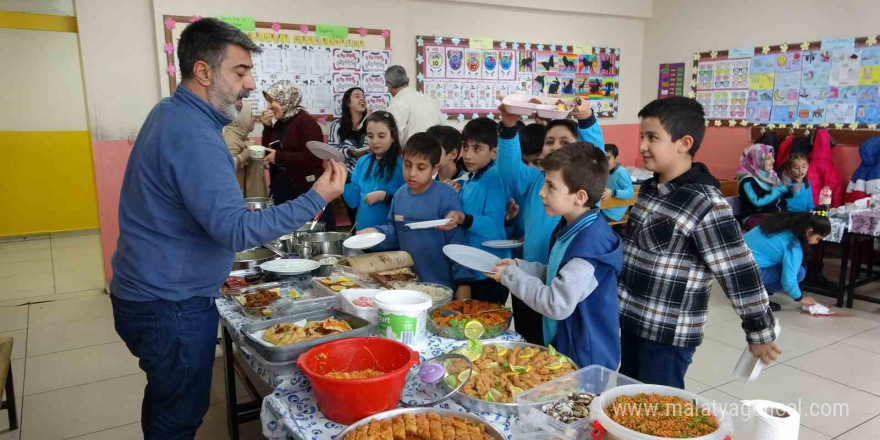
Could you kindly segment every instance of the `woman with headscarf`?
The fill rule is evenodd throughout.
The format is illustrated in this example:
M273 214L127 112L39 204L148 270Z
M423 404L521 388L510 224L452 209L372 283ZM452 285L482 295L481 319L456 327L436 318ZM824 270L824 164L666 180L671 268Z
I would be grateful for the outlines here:
M746 229L750 229L761 216L757 216L749 222L749 218L755 214L765 214L779 211L778 203L784 196L788 195L789 189L785 186L777 175L773 168L775 162L773 148L763 144L753 144L743 151L737 171L737 180L739 184L739 191L741 202L741 216L745 221Z
M323 172L323 162L306 148L306 143L310 141L323 141L323 133L318 123L309 115L301 104L302 98L300 91L287 80L282 80L262 91L268 107L260 119L264 126L261 145L276 150L265 155L264 162L270 166L270 189L274 204L280 204L293 199L307 192L315 181ZM332 215L328 215L323 217L325 222L334 220Z
M359 158L369 152L369 148L364 147L365 131L361 124L367 115L365 95L362 89L358 87L354 87L347 90L342 97L341 106L341 118L334 120L330 126L328 144L340 150L345 158L345 163L349 173L352 173Z
M236 176L244 197L266 197L268 193L266 186L264 166L262 160L252 160L248 148L251 143L248 136L254 129L254 122L251 111L251 107L248 103L244 103L242 109L234 121L223 129L223 137L233 157L236 171ZM273 152L269 150L267 154Z

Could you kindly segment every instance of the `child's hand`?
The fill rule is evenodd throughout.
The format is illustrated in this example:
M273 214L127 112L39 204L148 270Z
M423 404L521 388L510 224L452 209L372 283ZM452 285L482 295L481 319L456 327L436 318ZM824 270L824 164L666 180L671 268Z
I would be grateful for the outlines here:
M749 345L749 350L752 355L759 358L764 364L768 365L777 358L781 351L775 343L771 342L772 343L763 344Z
M459 182L454 180L448 179L443 182L448 185L454 190L459 193L461 189L461 186Z
M505 217L505 221L510 221L514 219L518 214L519 210L519 206L515 203L514 199L510 198L508 202Z
M471 286L467 285L459 285L456 290L455 297L456 300L469 300L472 296L471 291Z
M364 199L368 205L373 205L380 202L384 201L387 195L385 191L375 191L367 194Z
M582 120L590 118L593 114L593 112L588 99L578 97L573 102L574 105L580 101L580 103L575 106L570 115L574 117L578 120Z
M357 235L372 233L379 233L378 229L374 228L367 228L356 232L356 236Z
M608 198L612 198L613 196L613 190L606 188L603 193L602 198L601 196L601 201L605 201Z
M795 193L800 192L802 188L802 183L798 182L799 183L794 183L792 186L792 192Z
M507 112L505 104L501 104L498 108L500 112L501 121L504 126L509 128L514 126L522 118L518 115ZM497 98L502 101L504 101L502 97L498 96Z
M808 307L817 304L818 302L811 298L806 296L803 296L801 300L801 304Z
M272 123L274 116L271 110L265 110L259 117L259 121L267 128L272 126Z
M496 281L497 282L501 282L501 278L508 267L517 265L516 261L512 259L502 259L497 262L495 267L495 271L491 273L484 273L484 275Z
M445 218L453 219L445 225L435 227L443 231L449 231L455 228L459 225L464 222L465 218L465 214L459 211L450 211Z

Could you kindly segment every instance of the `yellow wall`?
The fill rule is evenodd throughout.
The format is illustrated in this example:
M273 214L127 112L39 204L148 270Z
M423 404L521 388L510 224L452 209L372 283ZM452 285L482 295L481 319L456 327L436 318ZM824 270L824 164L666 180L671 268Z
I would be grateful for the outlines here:
M0 217L0 236L19 235L95 228L99 226L90 138L88 131L0 131L0 157L4 157L0 165L0 192L3 196L3 213Z

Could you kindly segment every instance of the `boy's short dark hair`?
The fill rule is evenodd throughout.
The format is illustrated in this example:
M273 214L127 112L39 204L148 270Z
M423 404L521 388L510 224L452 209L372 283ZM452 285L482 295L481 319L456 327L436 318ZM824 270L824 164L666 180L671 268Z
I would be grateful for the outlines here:
M577 122L571 119L557 119L549 122L546 126L546 130L548 131L558 126L562 126L568 129L572 133L573 137L578 138L577 127Z
M700 147L705 131L704 119L705 115L702 105L694 99L685 97L675 96L662 99L656 99L642 108L638 114L638 118L658 118L661 124L674 142L685 136L692 136L693 144L689 151L690 156L694 156Z
M259 53L263 50L243 32L231 25L214 18L203 18L187 26L182 33L178 44L177 51L181 76L182 80L191 79L194 74L193 69L196 62L202 61L218 72L222 62L226 55L227 46L236 45L253 53Z
M497 143L498 131L496 122L486 117L481 117L472 120L467 123L462 131L461 137L463 142L472 141L486 144L493 149L497 147Z
M409 155L418 156L428 159L429 163L433 166L439 164L443 150L439 141L433 136L424 131L413 135L407 141L403 151L404 158Z
M618 147L614 144L605 144L604 147L606 153L611 153L614 158L618 158L619 156L619 152Z
M521 153L524 156L529 156L542 153L542 151L547 129L544 125L535 123L525 126L520 130L519 134Z
M546 172L559 170L562 174L563 180L571 193L584 190L589 198L588 203L590 208L595 207L600 200L605 188L608 175L608 160L604 153L592 144L587 142L576 142L567 145L551 153L541 161L541 166Z
M454 150L461 151L461 133L453 127L444 125L435 125L427 129L426 132L436 138L446 154L447 154Z

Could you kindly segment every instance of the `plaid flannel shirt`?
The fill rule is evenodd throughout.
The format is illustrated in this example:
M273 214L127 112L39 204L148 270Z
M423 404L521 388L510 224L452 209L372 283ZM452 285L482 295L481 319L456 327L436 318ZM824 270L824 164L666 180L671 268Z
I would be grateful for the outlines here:
M652 179L643 184L628 220L624 245L624 263L619 282L619 301L621 329L650 340L682 347L695 347L701 344L708 313L708 300L713 277L718 279L741 319L749 345L775 341L774 318L770 310L768 296L754 258L743 240L739 226L719 189L708 184L671 182L663 185Z

